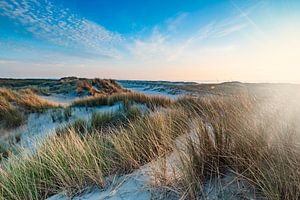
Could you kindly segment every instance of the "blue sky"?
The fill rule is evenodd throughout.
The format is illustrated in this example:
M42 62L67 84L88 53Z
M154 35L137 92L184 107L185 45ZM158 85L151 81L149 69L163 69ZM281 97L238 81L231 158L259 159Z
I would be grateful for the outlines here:
M300 32L299 17L300 2L296 0L267 0L263 1L247 0L168 0L162 1L155 0L149 1L127 0L92 1L76 0L69 1L55 0L0 0L0 77L57 77L73 75L88 77L100 77L124 79L147 79L219 81L224 80L290 82L298 82L299 76L300 40L298 36Z

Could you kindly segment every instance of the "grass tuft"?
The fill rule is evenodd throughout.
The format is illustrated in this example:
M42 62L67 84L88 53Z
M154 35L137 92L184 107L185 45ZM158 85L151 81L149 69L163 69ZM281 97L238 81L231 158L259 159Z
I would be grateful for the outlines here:
M103 95L94 97L88 97L74 101L71 106L83 106L90 107L108 105L110 106L115 104L119 102L127 102L131 101L132 102L144 104L148 106L149 108L153 108L157 106L161 106L166 107L164 106L169 106L172 104L172 100L166 97L160 96L150 96L140 93L129 92L127 93L119 93L108 96Z
M25 120L25 114L32 112L41 112L49 108L57 107L58 105L40 98L36 95L29 89L21 90L19 92L4 88L0 88L0 124L5 128L14 128L20 126Z

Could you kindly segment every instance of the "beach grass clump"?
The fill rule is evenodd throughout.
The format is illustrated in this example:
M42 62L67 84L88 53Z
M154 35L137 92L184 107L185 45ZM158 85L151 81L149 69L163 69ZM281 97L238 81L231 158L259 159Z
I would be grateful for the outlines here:
M251 195L255 196L259 199L298 199L300 194L300 175L299 171L300 167L300 158L299 160L300 148L299 128L298 123L300 111L298 103L292 103L286 97L281 105L278 100L274 99L271 102L256 98L233 97L233 98L219 98L200 99L190 98L180 100L185 102L184 106L192 106L201 117L194 134L187 137L184 148L179 148L177 152L180 161L178 164L180 171L175 178L173 191L177 191L183 197L190 199L197 199L206 198L209 193L206 185L214 180L219 180L232 174L239 180L248 183L249 188L244 188L244 191L251 191ZM235 197L239 197L246 194L239 190L235 190ZM219 195L223 195L228 185L223 185ZM290 102L288 107L285 102ZM216 185L213 187L220 187Z
M130 122L134 121L139 118L148 111L146 110L142 111L141 109L133 104L129 105L124 103L123 104L117 111L100 113L101 112L96 112L92 113L91 119L90 122L90 130L99 131L107 129L110 129L122 126L127 127L129 123Z
M33 112L42 112L47 109L51 108L58 107L58 105L43 99L34 94L31 90L27 89L16 91L10 89L4 88L0 88L0 124L5 128L14 128L20 126L25 120L26 114Z
M110 129L114 129L121 126L123 127L127 127L130 121L134 121L147 113L147 110L142 110L137 106L133 104L128 104L123 103L117 110L109 112L92 112L91 116L88 120L84 120L80 118L76 119L72 122L66 124L57 128L56 129L56 133L59 135L67 132L71 129L76 132L80 134L96 133L108 131Z
M107 105L110 106L115 104L119 102L123 102L130 101L137 103L144 104L151 108L158 106L169 106L172 104L172 100L166 97L160 96L151 95L151 96L143 94L143 93L128 92L126 93L118 93L110 95L103 95L92 97L88 97L77 100L72 103L72 106L83 106L90 107Z
M84 138L73 132L68 133L70 134L63 134L62 136L49 138L45 144L40 147L36 154L28 156L22 159L12 158L7 162L3 164L0 174L0 185L1 183L0 196L1 199L45 199L52 195L62 191L66 191L71 195L81 191L87 186L96 184L102 187L104 186L103 175L105 164L102 160L102 156L104 157L110 154L105 151L103 138L94 137L92 138L88 136Z
M81 118L77 118L72 122L70 122L64 125L60 126L58 126L55 130L56 135L60 136L64 134L66 134L70 132L74 132L80 135L84 135L88 133L88 130L90 130L90 126L88 122L88 121L85 120Z
M41 112L47 109L56 107L58 106L57 104L41 98L33 93L32 90L28 89L23 89L16 93L16 98L11 100L17 103L16 104L25 109L26 111L31 112Z
M117 173L127 173L150 161L171 151L172 142L175 137L183 133L188 127L187 122L189 118L180 118L182 111L171 110L164 113L159 112L152 114L148 114L137 117L134 121L129 121L129 125L125 127L120 127L101 133L90 133L83 136L70 129L66 130L70 132L56 136L51 136L42 144L35 154L29 155L17 161L12 158L5 162L1 168L0 177L0 197L4 199L42 199L55 193L66 191L71 195L86 188L87 186L96 185L102 188L105 184L104 177Z
M93 112L91 118L91 128L95 130L101 130L105 128L112 127L119 123L122 123L123 120L125 120L125 116L121 113L117 112L111 112L101 113Z
M110 95L115 93L119 93L128 92L128 90L119 85L116 80L110 79L101 79L95 78L97 79L78 79L76 82L76 90L77 94L82 95L85 93L92 96L103 95Z
M0 88L0 96L4 99L11 104L14 104L16 107L21 108L28 112L37 112L42 111L49 108L57 107L58 105L54 103L47 100L41 98L35 94L32 90L28 89L23 89L19 91L15 91L10 89L4 88Z
M165 113L158 111L144 117L138 119L133 123L129 123L128 128L118 129L115 134L112 135L112 142L115 148L121 159L118 163L123 166L126 170L130 170L135 169L142 165L146 164L154 159L165 155L172 150L173 143L175 138L180 135L186 133L189 129L189 119L182 110L171 110Z
M8 128L12 128L20 126L24 121L24 114L22 113L11 105L4 97L0 96L0 123L3 127Z

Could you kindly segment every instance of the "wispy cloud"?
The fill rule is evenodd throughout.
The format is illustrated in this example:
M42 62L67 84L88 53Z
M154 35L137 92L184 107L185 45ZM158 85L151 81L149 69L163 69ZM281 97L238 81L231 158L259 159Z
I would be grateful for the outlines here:
M120 57L120 53L118 47L123 40L120 34L112 32L97 24L84 18L75 15L70 10L54 6L50 1L46 0L2 0L0 3L0 15L6 16L13 19L21 24L36 37L47 41L54 44L69 48L73 48L97 55L109 57Z
M218 21L214 21L208 22L195 31L191 34L180 40L176 40L178 32L178 27L183 20L187 15L186 13L182 15L178 15L178 17L167 20L165 24L166 28L159 28L159 26L154 27L150 36L143 38L136 38L132 45L129 49L133 56L140 59L147 60L145 59L153 60L153 58L159 58L163 59L167 61L171 61L175 60L179 57L186 51L190 50L189 48L196 45L198 49L205 48L201 43L203 41L221 39L225 37L240 31L248 26L248 22L241 21L242 16L232 16ZM224 49L228 50L228 48L216 48L219 49ZM230 46L232 47L232 43Z
M168 36L163 34L159 31L157 27L154 27L151 34L149 38L143 39L134 39L132 43L133 44L130 44L128 48L132 55L136 58L143 59L143 60L157 58L164 57L170 50L168 44L167 46L168 40Z
M263 31L255 21L249 16L250 14L250 10L255 9L257 6L262 5L266 2L262 1L261 1L257 3L257 4L253 6L249 9L245 11L245 10L240 7L234 0L230 0L231 5L237 10L240 15L241 18L245 19L248 23L248 24L252 26L260 36L261 37L263 38L265 42L271 42L268 38L267 34Z
M177 31L178 27L179 26L180 26L187 17L188 15L189 14L185 12L181 12L183 13L180 13L174 17L167 19L166 22L167 31L173 32L171 31Z

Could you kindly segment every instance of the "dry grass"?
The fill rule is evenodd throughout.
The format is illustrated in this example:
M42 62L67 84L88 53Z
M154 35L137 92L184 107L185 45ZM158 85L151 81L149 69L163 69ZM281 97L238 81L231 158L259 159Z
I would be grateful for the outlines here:
M0 125L7 128L16 127L22 124L24 120L23 114L12 106L5 98L0 96Z
M55 107L58 105L54 103L43 99L34 94L31 89L26 89L18 91L19 92L16 91L4 88L0 88L0 96L3 97L2 100L4 99L12 105L19 107L25 110L30 112L34 112L49 108Z
M26 113L33 112L40 112L46 109L50 108L57 107L58 105L43 99L34 94L31 90L28 89L24 90L20 90L19 92L4 88L0 88L0 122L4 127L9 128L16 127L22 124L25 119L24 117Z
M91 95L93 96L102 95L110 95L116 93L127 92L127 90L121 87L115 80L109 79L80 79L82 80L77 80L76 85L76 90L78 94L83 94L84 92L88 92L90 96Z
M3 87L18 90L25 89L29 88L37 93L42 95L61 94L65 94L78 91L79 94L93 95L104 94L110 94L118 92L126 92L127 90L121 87L115 80L107 79L91 79L72 77L64 77L58 80L56 79L0 79L0 87Z
M19 160L11 159L3 163L0 174L0 199L42 199L60 191L68 191L70 195L82 190L87 186L95 184L102 188L106 183L104 178L112 174L130 172L145 164L162 157L168 157L170 152L178 152L179 161L178 165L179 173L168 184L168 188L172 187L183 199L199 199L204 198L205 183L210 180L226 176L229 171L255 187L258 195L267 199L300 199L300 162L299 113L299 99L292 101L290 97L283 98L267 99L246 95L221 97L191 98L182 98L176 101L130 93L125 95L121 94L109 97L100 97L82 100L73 104L86 106L107 105L120 101L128 101L143 102L150 105L165 105L166 109L157 110L144 115L135 116L135 120L130 120L128 126L114 128L89 134L81 135L72 130L67 134L50 137L35 154ZM178 148L173 142L181 135L186 135L185 148ZM192 120L197 127L189 127Z
M276 99L270 100L262 100L257 98L241 97L232 98L188 99L182 99L184 105L193 107L196 113L200 113L201 119L198 124L196 134L188 137L186 141L186 146L182 149L178 149L180 161L180 169L179 176L174 177L173 188L186 199L198 199L207 198L206 184L212 180L226 177L229 173L233 173L238 177L249 184L256 189L256 197L263 199L300 199L300 139L299 137L300 133L298 123L299 122L300 110L298 100L293 99L292 102L287 96L280 100ZM237 197L241 198L241 191L237 191ZM229 185L223 185L224 190ZM279 95L275 97L281 99Z
M128 129L121 129L117 131L117 134L114 134L112 138L112 143L116 149L118 154L121 156L121 160L117 161L123 166L128 169L135 169L159 157L165 155L172 150L173 143L175 138L189 130L189 118L186 117L186 113L181 110L171 110L166 113L159 112L155 112L148 116L140 119L134 123L130 124Z
M112 129L108 132L99 132L92 134L87 134L83 137L75 131L71 129L67 134L61 134L58 136L50 137L35 154L19 160L11 158L9 161L3 163L2 170L0 173L0 198L7 199L42 199L52 194L62 191L68 191L70 195L82 190L87 186L97 184L100 188L105 185L104 177L111 174L120 173L127 173L156 158L164 155L171 150L171 145L174 138L185 131L188 127L187 122L189 118L181 118L185 112L181 111L171 110L164 113L158 112L137 117L134 121L130 122L129 126Z
M152 108L156 106L165 106L163 107L170 106L173 102L173 101L166 97L160 96L152 96L146 95L142 93L128 92L130 93L118 93L107 96L108 95L104 95L93 97L88 97L81 99L77 100L73 102L72 106L85 106L89 107L107 105L111 106L119 102L129 102L131 101L137 103L145 104L150 108Z

